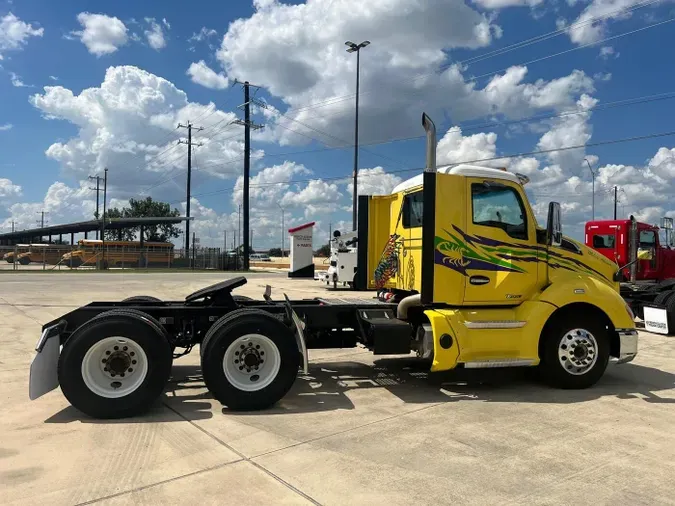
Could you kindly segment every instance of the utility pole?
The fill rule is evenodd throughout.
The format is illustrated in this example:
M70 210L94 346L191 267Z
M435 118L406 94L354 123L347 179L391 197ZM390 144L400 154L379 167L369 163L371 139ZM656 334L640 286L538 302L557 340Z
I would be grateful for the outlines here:
M239 204L238 209L238 229L237 227L236 249L238 250L239 246L241 246L241 204Z
M358 169L358 144L359 140L358 136L359 118L359 86L360 50L371 43L367 40L357 44L350 41L344 43L349 47L346 51L350 53L357 52L356 79L356 100L355 123L354 159L353 178L353 231L357 230L357 209L358 193L357 189Z
M596 175L591 166L588 160L585 157L584 161L586 161L592 176L592 220L596 219L595 218L595 195L594 184Z
M101 190L100 187L100 176L96 175L98 176L88 176L88 179L92 180L96 179L96 188L91 188L90 186L90 190L96 191L96 211L95 216L97 220L100 219L99 208L99 194ZM97 229L96 234L96 239L99 239L99 232Z
M43 210L37 213L40 214L41 214L41 220L38 222L36 223L39 223L41 228L44 228L45 222L45 214L48 214L48 212Z
M107 191L107 178L108 170L107 166L104 170L103 208L103 214L101 222L101 226L102 254L102 267L105 268L105 225L106 213Z
M263 126L254 124L250 118L250 106L251 102L261 107L266 108L266 104L255 99L251 100L250 93L250 87L260 88L251 84L247 81L243 82L244 94L244 103L239 108L244 107L244 120L235 120L234 123L244 126L244 162L243 205L244 209L243 216L243 238L244 236L243 266L244 270L249 270L249 264L250 246L248 243L250 220L249 208L250 208L249 196L250 178L250 135L251 129L257 130L263 128ZM234 84L240 83L236 79Z
M618 219L617 218L617 213L618 187L616 186L614 186L614 220Z
M13 219L11 223L12 225L12 232L15 232L15 222Z
M201 143L192 143L192 131L194 127L198 131L204 130L202 127L195 127L188 120L187 125L178 124L178 128L187 128L188 132L188 141L178 140L178 144L185 144L188 146L187 171L187 187L186 192L187 196L186 207L186 225L185 242L186 240L185 249L185 255L189 260L190 238L190 220L191 188L192 155L192 145L201 146Z

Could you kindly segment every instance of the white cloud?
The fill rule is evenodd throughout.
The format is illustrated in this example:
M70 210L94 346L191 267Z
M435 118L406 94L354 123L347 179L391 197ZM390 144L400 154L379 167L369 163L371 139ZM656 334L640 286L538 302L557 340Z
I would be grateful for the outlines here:
M359 195L383 195L390 194L394 187L402 181L402 178L394 174L385 172L383 167L380 166L369 169L359 169L357 182ZM353 197L353 182L350 181L346 186L347 191L350 196L350 202Z
M611 80L612 76L612 74L608 72L604 73L603 72L599 72L593 75L594 80L598 81L602 81L606 82Z
M3 52L11 50L19 50L26 45L30 37L42 37L44 33L44 28L35 28L30 24L21 20L11 12L0 18L0 60L3 60Z
M346 53L343 41L371 39L372 44L362 50L360 118L363 143L413 135L419 132L419 113L421 106L434 117L449 117L456 123L493 114L521 117L533 114L542 109L563 109L573 104L581 93L592 92L592 80L581 71L549 81L527 82L527 67L516 66L494 77L483 90L469 78L470 69L460 65L445 66L448 52L454 49L477 49L489 45L501 32L491 17L476 11L470 3L444 1L412 2L405 0L345 0L331 3L315 2L293 5L272 1L256 4L256 11L250 18L238 20L230 24L217 55L229 79L249 80L263 86L287 105L286 117L280 116L266 125L265 139L285 144L308 143L307 135L330 145L344 145L352 135L355 55ZM277 127L276 122L305 136Z
M466 137L462 135L461 129L457 128L451 128L438 143L437 148L437 165L443 165L467 162L495 157L496 149L497 134L493 133L479 133ZM496 166L500 165L499 161L492 162L481 162L480 165Z
M9 72L12 85L15 87L33 87L35 86L25 84L22 80L20 76L13 72Z
M161 25L153 18L145 18L145 22L149 24L149 29L144 32L146 36L148 43L150 47L156 50L161 50L166 46L166 42L163 30ZM164 18L163 22L166 28L170 28L170 26Z
M50 74L49 79L53 81L58 81L59 79L58 77L51 75Z
M13 128L13 124L9 123L4 123L6 124L0 124L0 131L5 131L9 130Z
M614 20L629 19L632 15L631 8L635 7L639 4L645 3L644 0L592 0L591 2L571 25L569 32L570 39L573 43L581 45L596 42L607 36L607 31L609 23Z
M20 197L22 194L22 186L13 184L11 180L6 178L0 178L0 198L5 198Z
M190 76L193 82L211 89L225 89L228 85L228 78L222 73L217 73L209 67L206 64L203 60L196 63L192 63L186 72L186 74Z
M509 7L515 7L524 6L533 7L542 4L545 0L473 0L473 2L477 4L486 9L499 9Z
M111 167L110 178L121 196L134 196L147 189L152 188L152 194L175 200L183 195L186 160L186 147L176 145L176 140L187 132L176 130L178 124L199 118L199 125L206 129L202 132L194 132L193 140L202 142L202 146L194 149L193 189L212 177L226 178L242 172L243 137L241 127L231 124L238 115L217 109L215 104L203 105L189 102L185 93L174 86L171 82L133 66L108 67L101 86L86 89L77 95L63 86L46 86L43 93L34 94L29 100L47 119L68 121L79 129L76 135L69 139L53 143L46 151L46 155L59 163L64 174L77 179L84 179L95 170L101 172L105 166ZM256 149L251 156L258 159L263 152Z
M202 27L199 32L193 34L188 40L190 42L201 42L213 36L217 36L217 31L213 29L205 28L207 27Z
M101 14L92 14L87 12L83 12L77 15L78 22L82 25L83 30L78 32L71 32L75 35L79 36L81 41L87 48L90 53L98 57L116 52L119 48L128 42L128 30L124 23L117 18Z

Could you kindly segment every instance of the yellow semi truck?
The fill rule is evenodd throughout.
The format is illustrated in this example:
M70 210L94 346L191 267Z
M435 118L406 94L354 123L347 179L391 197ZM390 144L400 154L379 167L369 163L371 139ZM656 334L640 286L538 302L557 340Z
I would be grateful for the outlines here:
M300 369L308 373L308 348L350 348L360 343L378 355L410 355L411 351L430 361L431 371L471 368L536 366L547 381L561 388L584 388L593 385L604 373L610 359L628 363L637 355L638 338L633 314L619 294L617 267L602 255L562 235L559 203L549 203L547 227L539 228L523 186L527 178L503 170L465 165L436 169L436 133L432 120L423 114L427 138L427 162L425 172L399 185L390 196L359 198L359 252L369 258L356 268L379 288L395 284L382 299L335 299L273 300L269 285L261 301L232 294L233 290L246 283L246 277L231 278L188 295L184 300L168 301L141 295L120 301L92 302L43 325L30 375L30 396L32 400L59 386L72 405L91 416L103 418L133 416L146 410L163 390L169 378L173 359L186 354L198 343L204 382L214 397L234 411L268 408L288 393Z

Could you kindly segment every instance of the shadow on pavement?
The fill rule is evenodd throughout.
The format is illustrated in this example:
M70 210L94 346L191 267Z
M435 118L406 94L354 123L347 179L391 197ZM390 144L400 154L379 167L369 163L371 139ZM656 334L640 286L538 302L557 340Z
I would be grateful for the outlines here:
M659 396L657 392L675 389L675 375L655 369L634 364L616 365L610 364L604 377L593 387L582 390L563 390L546 386L537 381L534 369L522 368L471 370L461 370L429 374L427 365L417 359L383 358L371 365L355 362L328 362L310 365L309 375L300 375L289 394L275 406L264 412L271 414L284 414L356 408L347 395L350 391L366 389L384 389L409 404L443 403L461 401L540 403L565 404L590 401L604 397L615 397L621 399L642 398L645 402L658 403L675 403L675 394L672 398ZM232 412L224 408L223 413L244 416L251 413Z
M383 389L409 404L429 404L465 401L568 404L608 397L623 399L639 399L651 403L675 403L675 397L662 397L657 392L675 389L675 374L635 364L610 365L604 377L593 387L582 390L562 390L543 385L537 381L533 369L524 368L461 370L430 374L426 363L414 358L381 358L372 365L351 361L324 362L310 364L309 375L300 374L290 392L276 405L264 411L248 412L236 412L222 407L223 414L239 416L269 414L285 414L352 409L356 408L349 396L348 392L369 389ZM85 423L150 423L210 419L213 415L214 400L204 386L200 366L175 364L170 382L156 406L142 416L116 420L95 420L69 406L47 419L45 423L68 423L76 420Z

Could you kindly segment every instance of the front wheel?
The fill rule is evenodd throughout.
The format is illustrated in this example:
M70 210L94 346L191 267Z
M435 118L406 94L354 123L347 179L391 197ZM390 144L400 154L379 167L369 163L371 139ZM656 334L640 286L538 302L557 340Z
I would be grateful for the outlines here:
M601 378L607 367L609 360L609 338L607 330L601 325L588 321L563 323L558 319L555 324L547 326L542 336L540 371L545 381L554 386L565 389L580 389L592 386Z
M172 352L170 344L161 328L152 317L139 311L123 309L103 313L79 327L65 343L58 364L58 376L63 394L76 409L95 418L117 418L133 416L144 412L159 397L169 379L172 363Z
M204 382L215 398L232 410L260 410L271 406L281 399L291 388L297 376L299 365L299 355L294 336L288 327L268 313L260 310L239 309L223 317L210 328L202 343L201 360Z

